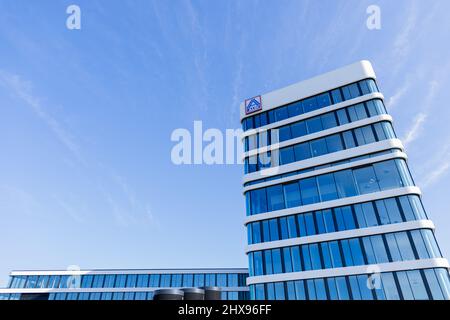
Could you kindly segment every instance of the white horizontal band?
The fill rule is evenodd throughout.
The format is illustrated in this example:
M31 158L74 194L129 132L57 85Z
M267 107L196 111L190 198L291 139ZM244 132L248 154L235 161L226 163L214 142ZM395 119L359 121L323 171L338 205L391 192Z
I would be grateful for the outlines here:
M247 225L248 223L280 217L309 212L354 204L378 200L387 198L396 197L407 195L421 195L421 192L419 188L415 186L411 186L407 187L399 188L361 195L334 200L296 207L264 213L254 215L246 217L244 224Z
M378 272L390 272L422 269L435 268L449 268L449 264L447 260L443 258L436 258L434 259L426 259L403 261L379 264L366 265L362 266L357 266L328 269L314 270L298 272L260 276L248 277L247 280L247 285L275 282L321 278L335 277L344 276L364 274L373 274L375 269Z
M260 127L255 129L250 129L246 131L242 134L242 139L248 136L275 128L311 118L317 116L333 111L337 110L361 103L372 100L377 99L384 101L384 97L382 93L375 92L370 94L365 95L342 102L335 104L296 116L292 117L266 125Z
M57 288L16 288L0 289L0 294L5 293L9 294L20 293L106 293L123 292L121 293L130 292L152 292L156 290L163 289L181 289L185 287L161 287L145 288L139 287L141 288ZM221 291L227 291L225 292L236 291L243 292L248 291L248 287L221 287Z
M228 269L224 268L224 269L217 268L219 269L141 269L128 269L106 270L17 270L10 273L11 276L17 276L24 275L22 276L33 275L102 275L106 275L143 274L195 274L244 274L248 273L248 269L244 268Z
M244 184L258 179L269 178L272 176L323 165L330 163L374 153L384 151L391 149L397 149L404 150L403 145L399 139L389 139L365 145L320 156L275 167L244 175L243 182ZM247 190L245 188L255 189L256 188L260 188L263 183L256 185L248 186L244 188L244 194ZM344 166L349 164L343 164L338 166L333 166L333 168ZM407 158L406 154L402 153L402 158ZM360 163L355 161L353 164ZM320 170L316 170L313 172L317 172ZM369 159L364 159L364 161Z
M399 223L377 226L355 229L321 234L315 235L282 240L265 242L251 245L248 245L246 249L246 253L263 250L301 245L346 239L360 237L376 235L388 233L397 232L420 229L429 229L434 230L435 226L431 220L420 220L418 221L411 221Z
M327 136L357 128L380 122L393 122L392 116L387 114L383 114L368 118L367 118L331 128L296 138L262 147L251 150L243 153L242 159L253 156L270 151L276 150L293 145L317 139Z

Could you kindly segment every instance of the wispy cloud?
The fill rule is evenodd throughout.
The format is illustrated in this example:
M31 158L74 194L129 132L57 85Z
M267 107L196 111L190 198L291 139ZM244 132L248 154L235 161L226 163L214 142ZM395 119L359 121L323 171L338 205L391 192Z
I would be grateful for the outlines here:
M135 208L137 204L135 192L134 192L126 181L124 177L121 176L116 173L111 173L111 176L113 180L120 188L122 192L125 196L128 203L131 208Z
M33 195L24 189L8 185L0 185L0 212L5 213L11 214L15 216L24 215L28 217L36 216L38 212L42 209L40 204Z
M242 87L243 81L243 65L242 60L239 59L238 64L235 75L232 87L233 92L231 109L230 116L230 122L233 121L234 123L234 118L235 114L239 111L240 102L244 99L240 96L240 88Z
M446 154L446 159L439 164L435 169L428 174L421 184L423 188L426 188L430 186L435 183L446 174L450 168L450 154Z
M104 185L107 180L108 191L104 191L106 202L109 204L110 210L113 214L116 222L120 225L127 225L143 223L143 222L156 224L157 218L148 210L149 206L147 203L138 201L134 191L126 181L124 177L103 165L99 164L95 161L87 161L81 154L81 149L80 145L76 143L73 135L54 117L45 108L41 98L33 93L33 86L31 82L24 79L19 75L0 70L0 85L4 87L12 94L14 98L19 99L24 102L41 121L48 127L55 137L64 147L68 149L76 164L81 165L82 170L86 171L88 180L98 180L100 184ZM76 222L81 223L86 219L80 214L80 210L72 205L60 195L56 196L54 194L53 198L56 204L70 217ZM20 191L19 189L8 189L10 193L14 192L14 197L20 199L20 202L28 205L21 206L21 210L26 213L31 212L30 207L33 203L32 196ZM93 168L95 168L95 177L90 173ZM67 160L72 163L71 159Z
M24 79L19 75L0 70L0 84L6 88L14 97L23 101L35 114L39 118L45 123L54 135L72 154L75 158L81 162L84 162L81 153L79 145L75 141L74 136L67 131L59 121L48 113L42 103L40 98L32 93L32 83L29 81Z
M390 68L390 73L394 75L398 74L401 69L407 64L411 55L423 41L423 39L427 37L430 30L434 30L436 16L443 10L443 4L439 2L422 3L418 1L409 2L405 11L405 18L401 21L405 21L394 39L392 43L392 49L389 54L390 54L392 59Z
M450 168L450 143L447 139L447 143L442 146L441 144L439 149L426 163L422 165L421 172L421 180L419 184L424 189L431 186L436 183L447 174Z
M200 92L195 98L204 111L208 111L208 98L209 94L207 77L208 57L206 30L202 25L201 17L198 11L190 0L186 0L183 2L184 8L184 15L186 16L189 33L192 42L193 54L193 66L195 67L197 87Z
M228 114L228 119L226 125L234 127L234 124L236 120L236 114L240 112L240 104L244 99L242 95L243 78L244 66L242 55L244 44L244 39L241 35L241 41L236 51L236 62L237 66L235 70L234 76L231 87L232 93L231 105Z
M403 85L399 87L395 93L388 99L386 107L391 111L397 106L399 101L407 94L411 87L411 82L407 80L403 83Z
M115 200L113 196L108 192L104 191L104 197L106 201L109 206L114 219L117 224L121 226L127 226L131 224L136 222L133 216L129 214L124 214L117 202Z
M411 46L411 38L414 33L413 31L416 26L417 28L418 12L418 6L416 1L412 1L411 3L408 3L407 19L401 30L398 34L394 41L393 52L394 56L398 58L402 58L406 56L410 50Z
M418 138L419 135L422 129L423 125L426 120L428 116L426 113L419 113L415 117L411 126L406 133L404 138L403 139L403 143L405 147Z
M313 42L309 45L311 50L313 51L311 57L314 57L309 62L309 67L315 70L323 70L330 60L336 53L335 49L339 44L342 38L341 36L349 22L349 14L347 13L354 11L354 3L347 1L343 1L334 13L333 18L327 21L328 23L320 36L315 37ZM366 27L362 23L361 28Z
M150 204L146 201L142 201L137 196L135 191L128 182L127 179L113 170L101 164L101 168L106 171L107 175L106 180L108 180L108 188L104 187L104 180L99 181L98 187L108 207L108 212L111 213L116 224L121 227L127 227L131 226L144 225L156 228L160 228L160 224L157 216L153 214Z
M113 196L110 192L103 189L102 192L110 213L111 213L115 223L117 226L122 227L148 226L159 229L161 226L158 219L153 213L149 205L146 205L142 208L127 202L118 201L117 197Z
M80 214L80 212L79 208L76 208L65 200L55 195L53 198L55 201L55 203L59 205L68 216L78 223L83 223L86 221L84 217Z
M409 145L419 137L422 132L424 124L428 117L430 110L433 106L433 102L436 97L437 93L438 93L442 83L442 78L438 76L439 80L430 80L429 85L428 93L423 102L422 107L422 112L418 113L415 117L411 126L406 132L405 137L404 135L403 142L405 147Z

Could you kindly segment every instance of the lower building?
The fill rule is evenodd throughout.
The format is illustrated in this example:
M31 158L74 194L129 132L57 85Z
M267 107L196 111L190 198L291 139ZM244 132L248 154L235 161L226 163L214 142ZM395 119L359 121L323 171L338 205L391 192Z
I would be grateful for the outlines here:
M143 270L133 269L119 270L33 271L11 271L8 287L0 290L0 300L152 300L154 291L159 289L172 288L201 287L220 287L223 300L249 300L249 292L245 282L249 271L245 268L232 269L228 268L219 268L215 269L159 269Z

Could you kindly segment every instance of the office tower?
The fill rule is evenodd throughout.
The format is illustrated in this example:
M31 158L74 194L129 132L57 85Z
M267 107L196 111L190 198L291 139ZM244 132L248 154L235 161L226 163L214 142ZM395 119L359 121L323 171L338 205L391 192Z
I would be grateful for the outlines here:
M420 189L416 186L409 170L405 151L392 126L393 119L386 111L383 94L379 90L373 69L369 61L362 61L281 89L246 100L241 105L241 120L244 131L245 159L244 193L246 201L248 241L249 277L247 281L252 299L340 299L450 299L449 263L442 255L434 236L434 225L423 208Z

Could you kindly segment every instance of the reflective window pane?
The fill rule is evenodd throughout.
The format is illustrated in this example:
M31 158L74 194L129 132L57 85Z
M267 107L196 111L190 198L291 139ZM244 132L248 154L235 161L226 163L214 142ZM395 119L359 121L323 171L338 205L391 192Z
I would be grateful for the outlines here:
M337 277L336 279L335 277L336 285L339 297L339 300L348 300L350 299L350 295L349 295L347 283L345 277Z
M279 128L279 141L281 142L286 141L292 138L291 134L291 130L289 125L287 125Z
M339 103L343 101L343 97L342 97L340 89L336 89L331 92L332 98L334 104Z
M400 232L394 234L397 242L397 244L403 260L416 260L413 250L411 246L411 243L408 236L406 232Z
M318 107L316 99L316 97L311 97L313 98L309 98L302 101L302 105L305 113L313 111L317 109Z
M324 175L321 175L317 177L317 182L318 184L321 201L325 201L334 200L338 198L338 196L335 183L333 174L328 174Z
M328 113L321 116L322 125L324 130L336 127L338 125L337 122L336 117L334 112L330 112L332 113Z
M389 161L385 161L381 163L375 163L373 166L381 190L386 190L398 187L402 187L403 185L394 160Z
M377 178L375 174L374 170L371 165L370 167L364 167L357 169L354 170L354 175L360 194L365 194L375 192L380 190L377 182Z
M310 134L324 130L323 129L323 127L322 122L320 117L313 117L313 118L306 120L307 129L309 134Z
M300 188L298 182L293 182L295 183L291 183L283 185L285 199L286 201L286 207L289 208L299 206L301 205L301 201Z
M424 276L425 274L426 281L430 290L432 297L433 300L444 300L444 296L443 295L435 273L433 269L429 269L427 270L423 270Z
M301 114L304 113L303 108L301 102L295 102L297 103L290 104L288 107L288 111L289 117L293 117Z
M407 277L408 277L415 300L428 300L429 298L428 294L425 287L421 274L421 272L417 270L410 270L412 271L407 271Z
M340 134L336 134L331 136L326 137L326 141L328 152L329 153L337 152L342 150L344 149L343 142L342 142Z
M348 123L350 122L347 114L347 110L345 109L340 109L336 111L337 116L339 121L339 125L343 125Z
M264 188L260 189L259 189L251 191L251 200L252 214L256 214L260 213L267 212L267 206L266 191Z
M339 171L334 173L335 181L336 181L337 191L340 199L341 198L349 197L357 195L357 192L352 172L351 170L342 170L344 171Z
M287 107L281 107L283 108L279 108L275 109L275 119L276 121L280 121L288 118L288 112Z
M290 147L281 148L279 151L280 153L280 165L283 165L291 163L295 161L294 153L294 149L292 146Z
M389 262L388 256L386 250L383 240L382 236L378 235L376 236L371 236L370 238L372 245L373 250L377 261L377 263L385 263Z
M273 249L272 252L273 270L274 273L276 274L281 273L283 272L281 254L281 250L279 249Z
M294 150L295 160L298 161L299 161L311 158L311 151L310 146L308 142L304 143L298 144L294 146Z
M300 180L300 187L303 205L309 204L316 203L320 201L319 197L315 178L307 178L309 179L304 179Z
M299 281L295 281L295 288L296 296L297 300L306 300L306 294L304 285L304 281L302 280L297 280Z
M316 97L317 104L318 108L322 108L331 105L331 101L330 96L328 92L321 94Z
M280 240L278 225L278 223L277 219L273 219L269 220L270 233L270 237L271 241L275 241Z
M306 123L305 121L301 121L291 125L291 133L293 138L295 138L303 136L307 134Z
M350 131L346 131L342 133L342 134L344 141L346 149L348 149L356 147L356 143L352 132Z
M312 156L315 157L327 154L328 152L326 141L323 137L322 139L320 139L314 140L310 142Z

